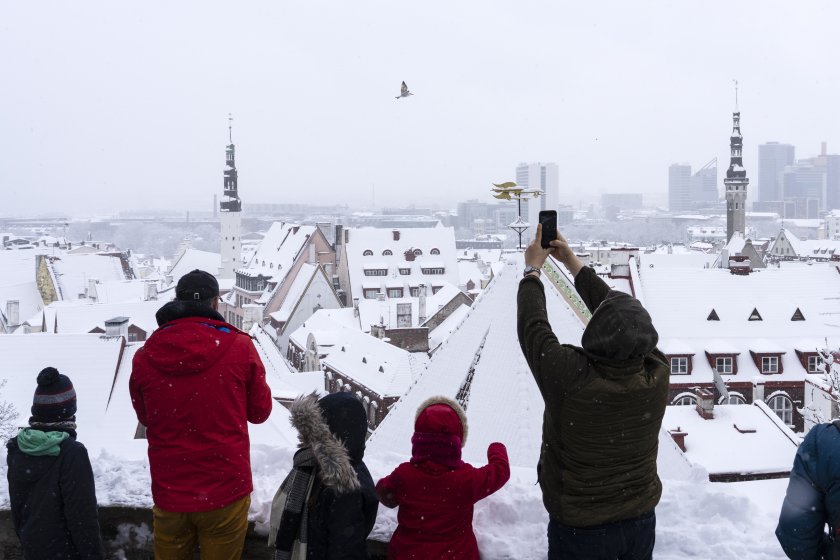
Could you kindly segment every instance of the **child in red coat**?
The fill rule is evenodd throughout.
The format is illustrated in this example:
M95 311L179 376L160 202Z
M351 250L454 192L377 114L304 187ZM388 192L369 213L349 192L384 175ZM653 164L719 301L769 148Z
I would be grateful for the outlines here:
M381 503L391 508L399 506L398 525L389 545L389 558L421 560L445 558L449 559L479 560L479 552L472 526L474 504L500 489L511 477L505 445L493 442L488 449L488 465L478 469L461 460L461 451L467 436L467 424L465 412L456 402L445 397L431 397L418 408L412 440L412 458L377 483L376 487Z

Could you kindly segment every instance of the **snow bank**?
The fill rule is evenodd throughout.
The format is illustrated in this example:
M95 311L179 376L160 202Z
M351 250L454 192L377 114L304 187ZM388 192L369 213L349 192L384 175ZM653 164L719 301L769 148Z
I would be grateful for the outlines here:
M702 470L695 470L686 480L664 479L663 497L657 509L657 543L655 553L657 560L699 558L768 560L785 558L773 534L787 479L729 484L708 483ZM529 559L545 558L547 549L546 534L547 515L543 506L534 468L513 467L511 481L499 492L476 505L474 525L482 557L488 559L520 558ZM125 460L105 450L92 458L98 498L101 505L148 508L152 505L148 464L146 460ZM257 522L257 531L264 532L272 497L291 465L294 448L254 443L252 447L252 463L254 483L250 518ZM388 541L396 526L396 511L382 506L371 538ZM366 461L375 479L385 475L406 458L396 453L385 453ZM0 452L0 509L9 509L4 446Z

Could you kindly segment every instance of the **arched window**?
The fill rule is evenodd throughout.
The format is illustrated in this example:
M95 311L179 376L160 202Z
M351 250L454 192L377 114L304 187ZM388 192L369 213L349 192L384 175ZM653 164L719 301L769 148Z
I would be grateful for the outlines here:
M440 250L436 248L432 248L430 251L430 254L433 255L440 255Z
M373 256L373 251L369 249L368 249L363 252L363 256Z
M423 253L422 252L420 249L414 249L413 254L416 256L422 256Z
M382 252L383 257L384 256L392 256L393 254L393 252L391 250L387 249Z
M672 405L681 406L692 406L696 405L697 401L695 396L690 394L680 394L672 401Z
M729 391L729 398L723 397L719 398L718 404L723 404L738 405L747 404L746 398L742 394L735 392Z
M771 397L767 404L779 417L783 422L789 426L793 426L793 404L790 398L784 394L778 394Z

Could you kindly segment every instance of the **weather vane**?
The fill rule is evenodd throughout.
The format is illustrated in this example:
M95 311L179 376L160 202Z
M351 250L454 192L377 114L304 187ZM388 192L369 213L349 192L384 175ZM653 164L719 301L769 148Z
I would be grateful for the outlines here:
M543 194L543 191L536 189L529 189L519 186L514 182L506 182L499 184L494 183L491 189L494 193L494 197L501 200L516 200L518 206L517 219L508 226L519 234L519 243L518 247L522 249L522 233L530 227L529 223L522 220L521 213L521 202L523 198L537 198Z
M230 144L233 144L232 139L232 124L233 118L231 113L230 112L228 116L229 126L229 138Z
M735 110L738 111L738 81L737 79L733 79L733 80L735 87Z

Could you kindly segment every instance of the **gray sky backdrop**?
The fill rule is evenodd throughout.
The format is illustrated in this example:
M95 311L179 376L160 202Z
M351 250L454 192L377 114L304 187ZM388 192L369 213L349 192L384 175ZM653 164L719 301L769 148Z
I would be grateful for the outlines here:
M545 2L528 1L272 1L16 2L1 0L0 13L0 215L40 212L102 213L128 208L210 209L214 192L221 192L227 114L232 111L243 201L370 204L374 186L377 207L410 204L448 206L468 198L489 199L489 181L511 180L518 161L556 161L560 167L561 198L576 205L603 192L645 192L664 200L669 163L689 162L696 168L717 155L721 177L726 165L734 99L732 78L739 79L746 166L754 188L757 182L757 144L772 140L795 143L798 157L817 155L820 141L828 140L830 152L840 152L840 76L837 63L840 4L833 0L757 0ZM416 95L406 100L394 100L403 79Z

